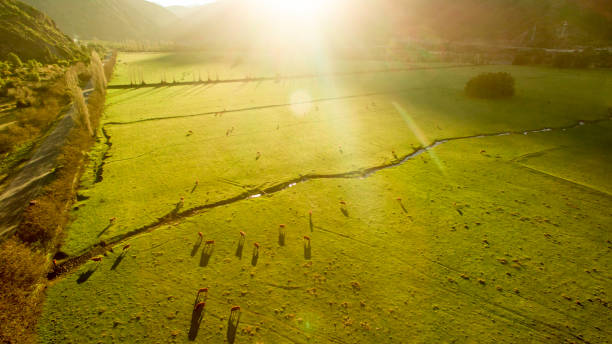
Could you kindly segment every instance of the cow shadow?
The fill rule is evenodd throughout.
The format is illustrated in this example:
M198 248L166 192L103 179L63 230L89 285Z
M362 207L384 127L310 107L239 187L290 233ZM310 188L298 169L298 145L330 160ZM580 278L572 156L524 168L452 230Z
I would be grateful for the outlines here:
M195 256L200 247L202 243L203 239L204 238L200 237L199 238L194 244L191 251L191 255L192 257Z
M241 259L242 258L245 241L242 237L239 242L235 252L235 256Z
M113 263L112 267L111 265L111 270L115 270L125 257L126 256L126 252L124 251L117 257Z
M228 343L233 344L235 341L237 330L240 321L241 313L238 313L237 317L230 316L228 320L228 322L227 339Z
M194 341L196 339L201 323L203 320L205 312L205 307L199 307L193 309L192 314L190 329L188 334L188 338L190 341Z
M214 245L212 244L206 244L203 249L202 252L200 262L200 266L202 267L206 267L209 263L211 257L214 251Z

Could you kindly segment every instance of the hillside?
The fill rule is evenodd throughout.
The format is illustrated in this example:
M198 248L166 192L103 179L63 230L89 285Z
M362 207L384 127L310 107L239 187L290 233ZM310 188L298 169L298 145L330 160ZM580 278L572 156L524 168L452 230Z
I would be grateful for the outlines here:
M55 20L59 28L72 37L83 39L123 40L130 39L158 39L162 29L177 19L173 13L158 5L142 0L24 0L25 2L46 13Z
M612 2L601 0L485 0L381 0L374 2L366 0L337 0L317 23L317 30L329 45L336 47L348 44L359 44L364 42L386 44L390 38L439 39L447 41L478 41L550 47L560 47L569 45L602 44L612 41ZM170 29L170 39L187 42L198 42L207 44L243 46L257 41L257 37L267 37L264 46L271 37L282 35L293 43L300 35L287 35L286 26L275 25L283 23L283 18L271 21L254 2L245 0L220 0L215 3L204 6Z
M174 14L179 18L184 18L189 16L198 11L203 6L169 6L165 8Z
M48 16L27 5L15 0L0 0L0 42L0 60L5 60L8 54L12 52L16 54L24 61L35 59L41 62L51 63L64 59L69 60L81 54L81 52L71 39L62 33Z

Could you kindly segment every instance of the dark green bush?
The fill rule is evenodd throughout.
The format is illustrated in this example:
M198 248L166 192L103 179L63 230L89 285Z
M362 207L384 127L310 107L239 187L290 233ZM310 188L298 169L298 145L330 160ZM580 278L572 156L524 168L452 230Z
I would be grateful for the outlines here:
M482 98L503 98L512 97L515 92L515 82L513 77L509 73L503 72L497 73L486 73L478 75L467 82L465 89L466 94L471 97Z

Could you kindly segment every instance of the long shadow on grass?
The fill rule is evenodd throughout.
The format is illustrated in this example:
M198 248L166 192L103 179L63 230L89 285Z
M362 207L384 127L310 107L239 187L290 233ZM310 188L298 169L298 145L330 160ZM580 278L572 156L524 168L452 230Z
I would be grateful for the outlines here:
M255 247L253 251L252 259L251 260L251 264L252 266L256 266L258 261L259 255L259 248L257 247Z
M193 247L192 248L191 255L192 257L195 256L195 255L199 249L202 243L203 239L202 237L198 237L200 238L195 242Z
M194 341L196 339L201 323L203 320L205 312L205 307L195 307L192 313L191 324L189 332L188 337L190 341Z
M379 171L398 166L434 148L447 142L485 137L516 135L526 135L539 132L572 129L588 124L594 124L612 120L612 116L593 120L582 120L568 126L520 131L510 131L463 136L437 140L425 147L416 148L413 152L397 160L377 166L335 174L309 174L262 189L252 189L230 198L188 209L181 212L176 209L152 223L125 233L109 238L106 242L106 246L115 245L136 235L154 230L164 225L170 221L186 218L199 214L207 210L264 195L268 195L282 191L293 185L313 180L326 179L343 179L366 178ZM63 263L62 266L69 267L66 271L79 266L88 259L98 247L94 246L81 254ZM251 264L255 265L257 261L254 254Z
M243 254L244 245L245 243L243 238L242 237L238 244L235 254L235 256L241 259Z
M111 270L115 270L125 257L126 256L126 252L124 251L116 258L112 266L111 265Z
M310 260L311 258L311 246L310 241L306 241L304 244L304 257L306 260Z
M98 233L97 237L103 236L102 235L106 232L107 232L110 227L112 227L112 223L109 223L102 231Z
M96 266L95 268L91 268L87 270L87 271L80 274L76 282L78 283L76 284L81 284L87 281L93 274L97 269L98 267Z
M228 320L227 339L227 340L230 344L234 344L235 340L237 329L239 325L241 314L239 311L235 317L231 315L230 316Z
M200 262L200 267L205 267L209 264L210 258L211 257L214 250L214 244L209 244L207 243L204 247L202 251Z
M309 213L309 223L310 231L313 232L314 228L313 220L312 217L312 213Z

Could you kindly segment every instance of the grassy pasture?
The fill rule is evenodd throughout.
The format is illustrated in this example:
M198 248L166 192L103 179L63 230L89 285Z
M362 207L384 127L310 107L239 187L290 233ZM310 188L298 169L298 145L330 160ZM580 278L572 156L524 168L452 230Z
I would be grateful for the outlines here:
M121 261L117 250L109 254L98 267L93 261L50 288L39 334L44 342L187 342L196 290L207 285L211 290L197 340L203 342L222 342L227 336L229 309L234 303L243 306L236 342L304 343L405 342L575 342L579 338L592 343L606 342L610 332L609 294L610 280L609 237L612 197L576 183L525 168L515 158L541 151L540 159L547 161L548 151L585 161L608 151L610 123L555 132L474 139L447 143L397 168L384 170L366 179L322 180L304 183L277 194L223 206L128 241L133 246ZM201 266L203 247L197 248L197 231L202 231L206 240L215 239L214 251L206 266ZM235 256L241 230L248 232L242 258ZM278 244L278 223L286 224L287 237L284 247ZM303 235L311 237L311 258L306 260ZM570 148L581 142L586 157L575 157ZM253 242L262 244L256 265L252 261ZM603 160L595 175L610 169L610 161ZM559 175L577 172L570 166L555 172ZM346 201L346 216L341 210L340 200ZM607 138L601 142L588 139L595 136ZM307 211L313 210L312 229Z
M146 83L160 83L164 76L167 83L178 82L202 81L211 80L240 79L248 77L273 77L279 75L283 76L318 73L372 71L390 68L406 68L410 64L393 61L363 60L331 60L321 61L319 57L299 55L288 55L268 56L245 53L186 52L185 52L183 53L123 53L118 61L117 68L111 85L123 85L132 83L140 83L141 79Z
M199 287L211 288L196 342L221 342L233 336L227 323L232 304L243 306L235 342L271 343L548 342L605 342L612 332L608 290L612 289L609 234L612 226L612 204L609 154L611 121L563 130L449 141L402 164L364 178L312 180L269 195L207 210L127 240L131 247L123 256L119 246L99 263L89 262L51 286L38 331L42 342L80 343L85 342L188 342L195 295ZM95 169L86 173L63 250L73 256L99 242L157 221L177 207L184 196L184 210L236 196L247 190L262 189L303 175L340 173L389 163L439 139L561 126L608 116L612 86L608 72L484 66L438 70L423 70L272 82L110 90L103 124L111 149L102 141L91 153L96 165L106 151L100 182L94 183ZM508 71L517 79L517 95L511 100L492 101L467 99L462 88L470 77L486 71ZM126 54L120 58L134 64L151 63L151 54ZM193 67L178 57L164 55L167 65L182 71ZM198 244L198 231L216 243L210 257L204 243ZM244 247L239 251L239 231L247 232ZM285 224L286 238L279 238L279 224ZM260 243L259 257L253 258L254 242ZM310 236L311 248L306 248L304 236ZM110 217L118 217L114 225L108 226Z
M489 133L570 125L580 119L592 119L604 117L610 102L597 92L587 92L592 86L608 91L611 86L605 77L595 72L564 72L542 69L504 67L516 76L519 89L515 99L502 101L475 100L466 98L461 91L466 79L479 72L498 69L502 67L477 67L445 70L426 70L353 76L349 77L295 80L282 83L267 82L205 86L183 86L129 90L112 90L109 94L104 127L112 145L103 166L103 180L92 188L81 190L81 195L88 199L78 206L63 250L70 255L79 253L95 244L149 224L174 210L183 196L185 209L226 199L256 188L264 188L306 174L340 173L388 163L438 139ZM314 102L287 107L296 91ZM108 218L118 217L115 225L108 227ZM162 119L175 116L193 116L184 118Z

